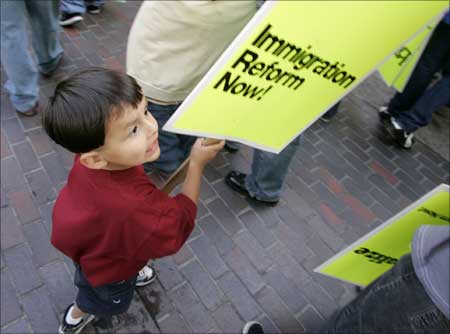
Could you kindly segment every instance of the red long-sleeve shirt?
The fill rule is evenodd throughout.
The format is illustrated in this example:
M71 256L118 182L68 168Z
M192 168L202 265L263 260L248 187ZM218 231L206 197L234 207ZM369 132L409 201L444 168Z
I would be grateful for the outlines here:
M170 255L178 251L184 243L194 228L197 207L186 195L180 194L172 198L157 189L145 174L142 166L120 171L92 170L82 165L76 157L66 185L61 191L54 206L51 244L80 265L86 278L94 287L131 278L145 265L148 260Z

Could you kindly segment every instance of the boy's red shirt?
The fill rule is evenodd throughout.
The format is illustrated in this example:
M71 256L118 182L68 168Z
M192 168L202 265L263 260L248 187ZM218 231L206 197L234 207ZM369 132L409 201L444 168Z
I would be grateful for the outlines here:
M120 171L92 170L82 165L76 157L66 185L61 191L54 205L51 243L58 249L80 265L85 276L94 287L131 278L146 264L148 260L170 255L176 253L184 243L194 228L197 207L186 195L180 194L172 198L157 189L146 175L142 166Z

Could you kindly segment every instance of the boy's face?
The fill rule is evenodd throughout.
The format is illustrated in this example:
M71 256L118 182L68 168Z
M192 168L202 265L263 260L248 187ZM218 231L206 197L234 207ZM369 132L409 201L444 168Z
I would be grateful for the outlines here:
M102 157L107 163L103 169L112 170L121 170L140 165L144 163L153 161L159 158L160 154L160 150L158 142L158 125L156 121L147 109L147 102L145 96L136 109L132 106L125 106L120 116L111 118L107 125L105 143L98 151Z

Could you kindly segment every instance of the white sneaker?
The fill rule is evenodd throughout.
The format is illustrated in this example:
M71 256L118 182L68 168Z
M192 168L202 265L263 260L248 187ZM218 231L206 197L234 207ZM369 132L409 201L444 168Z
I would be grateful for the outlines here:
M156 271L149 265L145 265L139 272L137 277L136 286L138 287L142 287L147 285L153 282L156 278Z

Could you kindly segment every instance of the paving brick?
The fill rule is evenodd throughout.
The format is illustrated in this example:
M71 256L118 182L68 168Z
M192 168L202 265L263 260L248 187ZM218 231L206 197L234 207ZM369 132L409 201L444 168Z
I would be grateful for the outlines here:
M371 172L370 168L355 155L351 152L346 151L348 152L343 153L344 158L347 160L350 165L354 167L357 171L363 175L367 175L371 173ZM352 176L351 174L348 176Z
M305 240L304 236L300 235L301 234L296 233L291 229L284 223L279 223L274 229L274 233L278 240L284 244L289 250L292 256L296 259L299 264L306 258L312 255L311 252L305 244Z
M35 333L53 333L57 330L59 323L53 308L52 309L52 304L47 291L45 288L41 287L30 292L22 296L21 301L26 315L29 320L32 328Z
M172 256L172 258L176 264L180 266L181 265L192 259L194 256L191 249L190 248L186 242L182 247L177 253Z
M342 140L342 142L348 150L349 151L353 153L358 159L364 162L366 162L371 159L370 158L369 155L364 152L354 141L348 138L346 138Z
M13 119L9 119L2 121L2 129L8 139L10 144L13 144L22 141L26 138L26 136L21 125L20 126L18 118L11 118Z
M250 203L251 207L255 210L256 215L261 219L266 227L270 229L274 227L279 223L280 219L273 209L262 203L258 203L254 201Z
M210 241L215 247L220 255L223 256L227 255L235 246L235 244L231 238L227 235L221 224L219 224L215 218L211 214L198 221L197 223L201 228Z
M234 236L234 240L239 247L247 256L259 273L264 273L272 264L272 262L268 256L265 250L257 241L248 231L242 231Z
M29 191L23 190L17 191L11 191L9 195L11 204L14 208L19 219L21 223L28 223L36 220L40 218L40 214L33 201Z
M214 167L209 164L206 166L205 166L203 174L207 181L211 183L214 182L221 180L223 177L223 175Z
M227 233L232 236L243 228L243 226L236 217L224 203L221 199L216 199L213 201L206 205L210 211L217 219Z
M139 296L145 308L152 318L157 320L158 322L164 318L169 314L175 312L175 308L169 297L167 293L163 287L157 279L152 284L136 289L136 292Z
M314 216L307 221L309 225L315 233L317 233L320 237L332 250L336 252L341 250L345 247L345 243L342 238L334 234L330 227L325 223L323 221L319 216Z
M308 185L313 185L316 181L316 177L312 174L309 166L304 164L303 161L301 161L297 159L292 159L291 163L290 163L289 167L295 175L301 179L302 179L302 181Z
M22 169L25 173L35 169L40 168L40 164L32 148L30 143L26 140L13 146L11 146L17 158Z
M225 184L223 180L214 184L214 189L220 196L225 202L231 210L233 212L236 214L240 213L243 210L248 207L248 203L243 198L241 195L234 191Z
M276 238L274 237L272 233L264 224L253 211L247 211L239 217L240 219L247 228L251 234L255 237L259 244L265 248L269 247L276 242Z
M260 275L257 271L253 266L248 258L240 249L236 247L224 258L230 268L233 270L247 288L251 294L255 294L257 292L262 289L265 284Z
M44 204L56 198L56 195L49 178L43 169L41 169L30 173L26 175L29 184L33 195L35 199L38 204Z
M231 304L227 303L222 305L212 314L218 325L222 333L240 333L245 325L244 321L242 320L234 309Z
M383 222L388 220L389 219L394 215L390 212L383 206L379 203L375 203L371 208L372 212L374 212L377 217Z
M1 208L1 234L0 232L1 239L1 243L0 243L2 251L9 248L19 244L23 243L25 240L20 224L17 219L10 207Z
M2 129L1 131L1 137L0 141L1 147L1 157L2 159L12 154L8 140L4 134Z
M284 333L295 333L303 331L303 329L301 325L295 318L292 314L286 307L282 300L271 287L267 286L257 294L256 298L259 304L274 322L280 330Z
M426 192L420 184L418 180L413 178L404 171L400 169L396 171L395 175L400 181L402 183L406 185L411 188L414 188L414 192L418 194L423 194ZM420 179L424 178L423 177L422 175Z
M363 151L367 151L370 147L366 139L361 137L359 133L355 131L358 131L350 127L345 127L345 128L340 131L345 135L345 137L349 139L363 150Z
M289 186L293 191L294 191L302 198L310 204L315 203L316 200L317 202L318 197L316 193L311 190L305 183L298 178L292 175L288 174L286 177L285 181L285 185Z
M220 276L228 270L226 265L221 258L217 250L209 240L206 236L201 236L188 243L195 254L202 264L212 276L212 277L216 278Z
M391 146L387 145L381 141L377 138L373 137L373 138L368 139L369 144L373 145L372 146L372 150L376 148L376 155L380 154L383 157L388 161L392 159L396 156L396 151L399 151L398 150L395 146ZM373 156L371 152L368 154Z
M195 218L199 219L209 214L209 211L204 204L200 201L198 201L197 206L197 217Z
M188 333L192 333L192 331L186 321L182 318L180 314L173 312L163 319L161 319L158 323L162 333L178 333L183 334Z
M437 185L444 182L443 178L435 174L432 170L425 166L422 166L424 167L419 168L419 172L421 173L428 179Z
M307 305L301 312L297 317L298 320L302 325L306 332L310 332L317 331L321 329L325 321L321 315L318 312L312 305Z
M397 200L400 196L400 193L391 186L393 185L388 184L380 175L376 174L371 174L368 178L370 182L381 190L393 200Z
M193 230L189 236L188 239L188 241L190 241L194 239L203 234L201 229L200 229L198 225L195 225Z
M9 325L4 327L1 332L5 334L15 334L19 333L22 334L29 333L33 333L31 330L31 326L26 318L23 318Z
M345 176L347 172L347 168L343 166L337 164L333 161L325 156L325 155L321 153L316 155L313 159L318 166L322 166L327 170L335 177L340 180L341 179Z
M217 326L210 314L198 299L198 298L194 293L191 287L187 284L183 284L183 285L179 287L170 294L172 300L175 304L178 310L183 316L183 317L188 323L192 329L194 333L204 333L208 332L211 327Z
M308 304L308 301L295 284L290 280L286 278L280 270L276 266L268 271L263 277L266 283L272 287L281 298L286 305L293 314L297 313L304 307Z
M1 302L2 307L0 308L1 316L0 318L2 326L21 316L22 312L15 290L11 282L11 278L7 269L1 271L1 292L0 296Z
M68 305L74 301L77 294L78 289L73 285L73 280L62 261L55 261L57 262L50 263L40 268L39 271L45 283L50 295L52 301L56 308L59 313L64 312Z
M358 183L351 177L350 177L343 179L342 183L348 193L359 199L359 200L367 206L371 206L374 202L374 200L370 195L370 194L360 188Z
M290 255L288 251L284 245L280 243L276 243L275 245L267 250L269 255L272 259L276 266L284 276L299 287L301 288L302 282L306 281L310 279L309 275L300 264L296 262L294 258Z
M58 254L56 250L50 243L50 237L42 222L41 221L37 221L32 223L28 224L23 227L24 233L28 242L31 247L33 255L33 262L35 262L37 266L41 266L51 262L58 259Z
M184 280L181 274L174 263L172 258L167 257L156 260L153 264L157 272L159 280L163 286L167 291L182 283Z
M293 211L289 205L285 205L281 204L276 206L275 210L279 217L292 231L296 232L295 237L303 241L307 239L312 232L306 221L303 217L307 217L313 213L306 203L303 203L306 205L301 205L301 209L306 210L302 213L300 210L296 210L297 214Z
M117 334L121 333L125 334L132 333L158 333L160 332L154 321L146 310L142 302L137 294L134 294L130 307L126 313L123 313L117 316L113 317L113 322L114 328L119 328L116 332Z
M312 280L309 280L303 284L302 291L306 297L317 309L324 318L327 319L331 316L337 307L336 303L323 289L323 288Z
M200 195L200 199L205 202L206 201L211 200L211 199L216 197L217 195L215 191L213 189L203 177L201 184Z
M16 247L5 250L4 255L5 262L9 269L10 276L18 293L24 293L33 289L43 284L32 260L32 253L30 248L25 243Z
M25 180L22 174L22 170L19 166L15 157L12 156L1 160L1 179L2 187L7 191L13 189L15 190L20 189L25 189Z
M262 325L265 333L281 333L280 329L276 326L272 320L268 318L268 316L264 314L263 316L256 320Z
M335 163L339 165L344 165L347 163L346 162L341 155L340 155L336 152L336 148L327 143L323 142L322 142L315 145L318 150L323 154L324 154Z
M64 166L57 153L53 152L49 154L41 157L40 159L44 168L49 176L51 181L54 186L62 182L66 182L69 172Z
M218 283L221 289L226 295L242 318L246 321L250 321L256 319L261 312L261 309L235 274L231 272L228 272L219 279L218 278Z
M219 305L223 303L224 299L224 295L217 287L215 283L208 273L202 268L198 261L192 261L184 266L181 271L201 300L208 309L212 310L216 309Z
M299 151L303 154L310 156L314 156L319 153L319 151L307 138L303 138L302 142L299 148Z
M416 193L416 190L414 190L409 186L403 183L400 183L397 187L398 191L412 201L416 201L417 199L421 197L421 196Z
M370 192L371 196L376 199L379 203L393 214L395 214L399 212L400 211L400 207L386 195L383 192L377 188L373 188Z
M48 233L50 234L51 233L52 221L52 215L53 207L55 203L54 202L50 202L39 206L39 210L40 214Z

